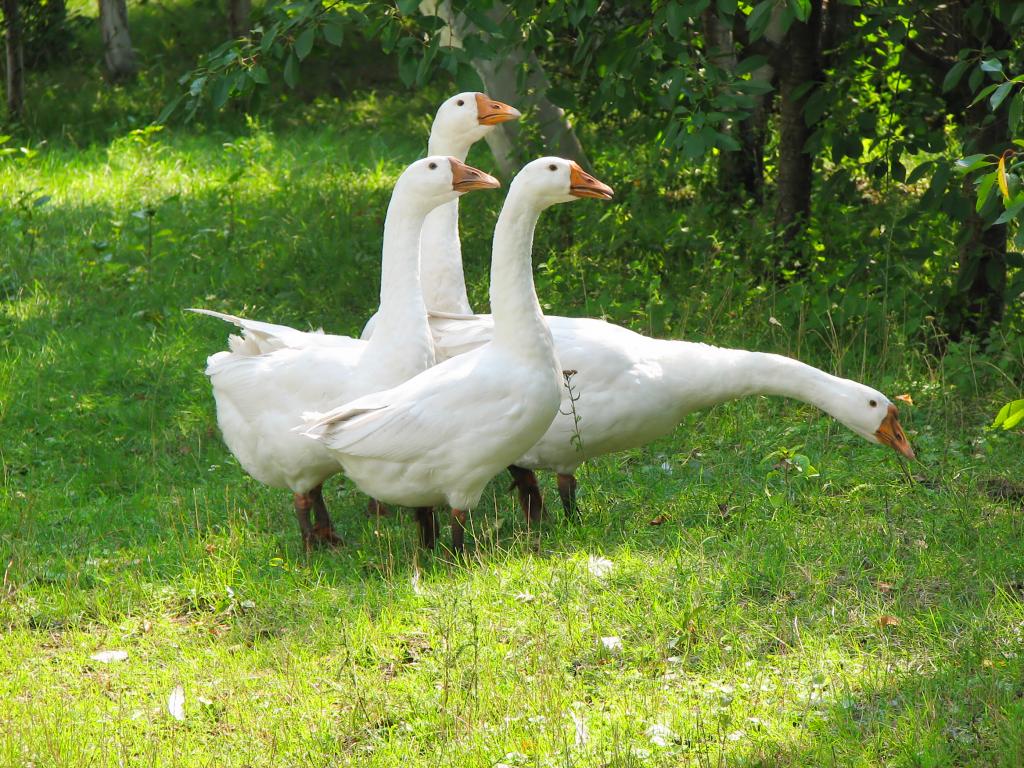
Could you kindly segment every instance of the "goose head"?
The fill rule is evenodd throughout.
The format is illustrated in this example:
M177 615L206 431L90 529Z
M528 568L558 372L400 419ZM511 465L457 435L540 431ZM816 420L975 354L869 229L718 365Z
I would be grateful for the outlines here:
M430 210L453 200L466 192L479 189L491 189L500 187L500 183L496 178L453 157L438 155L434 155L412 163L400 176L395 186L395 196L412 201L416 201L424 210Z
M533 161L524 166L510 185L510 196L515 189L516 194L529 196L539 208L545 208L558 203L569 202L579 198L588 197L606 200L612 199L613 193L612 188L587 173L574 161L556 157L545 157Z
M915 458L915 454L906 437L898 418L898 409L883 394L865 385L848 380L838 380L829 398L828 412L850 429L870 442L888 446L909 459Z
M484 137L494 126L504 122L517 119L521 114L517 109L478 92L464 92L451 97L441 104L437 112L431 128L431 145L458 154L448 147L466 148Z

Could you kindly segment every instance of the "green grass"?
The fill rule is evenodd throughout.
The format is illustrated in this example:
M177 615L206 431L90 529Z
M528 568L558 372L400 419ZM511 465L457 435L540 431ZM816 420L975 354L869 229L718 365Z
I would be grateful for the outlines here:
M704 204L688 180L684 200L663 194L679 186L646 151L596 150L598 172L621 192L618 206L579 205L548 213L537 233L538 286L547 307L557 312L605 314L641 330L789 353L916 399L903 418L922 460L909 481L892 454L860 440L809 407L759 397L692 416L670 440L591 463L580 472L582 521L547 520L540 531L527 531L501 477L472 516L473 555L463 566L417 551L415 528L405 515L368 521L360 495L342 481L331 482L327 498L347 546L336 552L303 552L286 492L263 488L244 474L220 443L203 361L225 345L225 326L181 311L196 304L295 325L355 333L376 305L381 224L391 181L421 151L435 95L367 94L312 104L282 120L130 134L54 136L34 157L0 164L0 252L0 570L0 765L464 766L1017 766L1024 763L1024 544L1021 497L999 498L992 479L1020 477L1020 435L984 433L983 427L1009 390L993 372L995 355L960 347L940 361L902 329L901 306L892 301L892 333L883 339L849 318L830 336L824 316L758 284L742 254L759 243L757 217ZM485 307L488 239L501 195L478 193L464 198L464 243L472 298ZM802 443L820 478L770 479L763 455ZM851 214L826 237L855 249L874 212ZM185 721L170 717L166 701L177 685L185 691ZM89 658L99 650L127 650L125 661L104 663ZM854 284L847 296L868 304L876 295ZM621 649L607 650L601 638L620 638ZM485 148L469 159L490 168Z

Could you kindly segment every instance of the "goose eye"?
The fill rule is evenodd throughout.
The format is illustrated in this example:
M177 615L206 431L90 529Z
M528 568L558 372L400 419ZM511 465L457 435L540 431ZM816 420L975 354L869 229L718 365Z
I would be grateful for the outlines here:
M429 169L433 170L437 168L437 163L435 162L430 162L428 168L429 166Z
M549 170L553 172L557 170L557 166L555 164L551 164L548 166Z
M465 102L461 99L460 98L457 102L457 106L463 106Z
M869 401L869 406L873 408L878 406L877 405L877 401L873 399Z

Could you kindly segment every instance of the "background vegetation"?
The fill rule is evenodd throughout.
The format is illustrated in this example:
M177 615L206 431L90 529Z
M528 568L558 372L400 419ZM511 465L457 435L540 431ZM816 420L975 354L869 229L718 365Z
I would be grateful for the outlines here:
M985 431L1002 404L1020 397L1024 357L1019 183L1013 139L1020 139L1020 16L1016 4L589 3L457 7L371 4L257 6L248 24L207 2L150 2L128 8L133 66L114 75L93 6L21 3L25 42L24 102L7 114L0 151L0 564L1 568L0 763L7 765L937 765L1018 766L1024 759L1020 430ZM347 548L309 555L301 549L286 496L247 479L220 443L202 361L224 345L224 327L180 312L197 304L295 325L355 333L375 307L382 216L394 177L422 152L433 109L456 88L509 84L491 62L517 61L513 86L547 81L509 102L529 109L513 148L523 158L552 145L576 153L617 190L616 206L568 206L545 215L536 239L537 287L547 310L607 317L643 332L781 352L914 400L901 414L921 461L909 468L806 407L758 398L692 416L671 440L592 463L581 472L583 520L526 531L500 478L473 517L477 554L463 567L417 553L408 519L366 520L358 495L340 481L329 492ZM488 240L501 196L466 197L462 234L472 301L485 308ZM776 53L803 42L812 62L794 74ZM566 107L573 122L539 125L545 104ZM479 146L469 159L485 169L508 160Z

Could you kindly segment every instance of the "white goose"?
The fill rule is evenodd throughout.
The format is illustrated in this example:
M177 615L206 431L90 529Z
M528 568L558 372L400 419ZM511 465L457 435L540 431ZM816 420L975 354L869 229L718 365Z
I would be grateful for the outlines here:
M463 551L466 512L476 505L488 481L542 437L555 415L560 401L561 371L533 285L531 254L535 225L544 208L580 197L611 198L611 189L582 171L574 162L556 158L543 158L527 164L513 180L495 228L490 289L494 334L489 344L430 369L395 388L358 399L324 414L308 414L305 433L329 448L359 489L383 501L416 508L422 544L434 546L437 526L432 507L446 502L452 509L452 544L455 551Z
M424 223L421 236L421 282L424 301L428 310L466 314L471 313L465 282L459 233L459 204L456 200L432 210ZM472 145L483 138L497 125L520 117L520 112L514 108L478 92L464 92L451 97L441 104L432 123L428 146L428 155L448 155L464 161ZM361 335L365 340L372 335L377 317L376 313L367 322Z
M534 469L546 469L558 472L558 491L567 515L576 508L576 469L589 458L640 446L672 432L686 414L734 399L757 394L785 396L815 405L867 440L891 447L910 459L915 456L899 423L896 407L880 392L851 380L839 378L792 359L779 355L716 347L698 343L652 339L601 320L550 316L548 320L562 369L575 371L570 380L580 399L570 403L568 391L563 386L561 410L541 439L518 457L510 467L524 513L535 521L543 511ZM474 349L492 338L493 321L489 315L430 318L439 360ZM576 430L573 409L579 418L579 440L575 440Z
M266 485L291 489L302 536L307 545L337 542L322 495L322 482L341 468L325 447L294 432L304 410L329 409L365 394L395 386L429 368L435 361L419 280L419 241L423 221L431 210L458 197L462 192L501 186L494 178L451 157L432 156L411 164L395 184L385 220L382 255L381 306L377 331L370 341L318 334L306 334L286 327L251 321L207 310L191 310L218 317L244 328L244 338L230 337L230 352L221 352L209 357L206 372L212 381L219 423L226 444L247 472Z
M420 233L421 265L420 279L424 302L429 310L467 314L471 312L466 291L458 226L458 199L437 207L427 215ZM478 92L465 92L454 95L441 104L435 116L428 141L428 156L451 156L464 163L472 144L484 138L497 124L520 118L520 112L514 108ZM327 334L322 331L304 331L220 313L203 311L244 329L249 350L268 352L286 348L300 349L309 346L343 347L354 341L351 337ZM367 321L361 335L362 340L370 339L380 310Z

